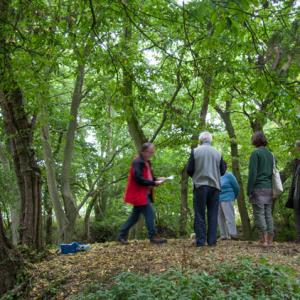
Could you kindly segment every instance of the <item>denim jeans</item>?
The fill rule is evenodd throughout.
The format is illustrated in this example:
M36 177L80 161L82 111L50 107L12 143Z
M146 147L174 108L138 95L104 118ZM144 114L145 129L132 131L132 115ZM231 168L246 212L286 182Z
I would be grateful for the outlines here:
M205 245L206 239L206 206L207 208L207 221L208 219L207 241L208 245L212 245L216 244L217 234L218 217L219 199L219 190L215 188L208 186L200 186L199 188L195 188L193 192L194 200L193 198L194 206L194 211L195 215L194 224L194 229L196 236L196 242L197 246L201 246Z
M128 233L131 227L136 224L141 214L143 214L145 219L146 226L148 231L148 236L150 240L156 233L156 229L154 224L155 218L155 216L151 201L150 200L148 196L148 201L147 205L141 206L134 206L131 214L125 223L121 226L118 237L119 239L123 238L127 238Z

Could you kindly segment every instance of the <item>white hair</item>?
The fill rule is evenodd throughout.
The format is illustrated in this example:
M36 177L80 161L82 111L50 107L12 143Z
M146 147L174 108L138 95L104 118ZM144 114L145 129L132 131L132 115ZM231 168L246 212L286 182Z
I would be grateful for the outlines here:
M203 132L201 132L199 136L200 145L201 144L205 142L207 142L211 143L212 141L212 136L209 132L205 131Z

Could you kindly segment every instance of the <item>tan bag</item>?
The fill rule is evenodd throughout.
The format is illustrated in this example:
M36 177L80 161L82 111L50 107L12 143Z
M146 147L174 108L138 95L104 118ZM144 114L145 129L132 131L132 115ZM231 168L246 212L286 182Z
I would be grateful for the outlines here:
M283 191L283 187L279 172L276 168L275 159L273 155L273 169L272 180L272 184L273 198L277 198Z

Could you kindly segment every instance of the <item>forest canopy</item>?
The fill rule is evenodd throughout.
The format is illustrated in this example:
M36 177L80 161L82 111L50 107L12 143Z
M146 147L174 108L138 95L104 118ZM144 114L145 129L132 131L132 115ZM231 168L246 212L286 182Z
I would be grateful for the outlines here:
M254 130L264 131L269 141L269 146L276 156L279 168L283 170L292 158L293 143L298 137L300 111L299 94L299 3L295 1L145 1L60 1L20 3L1 1L1 105L2 109L1 182L1 206L5 224L13 232L17 227L10 219L27 205L32 206L32 213L42 214L49 222L54 214L60 233L59 239L67 239L68 232L73 231L78 214L89 219L91 214L100 220L113 211L122 211L122 197L128 165L143 142L150 141L156 144L158 152L154 162L155 173L162 175L176 174L175 182L159 188L158 197L162 222L174 217L171 223L176 232L185 182L183 171L191 147L197 144L198 133L205 128L214 134L214 142L242 183L246 180L248 159L251 149L250 137ZM22 186L22 173L27 168L32 169L36 194L29 196ZM36 208L32 202L34 198L39 199ZM242 192L240 202L247 203Z
M23 245L38 249L51 245L74 240L98 242L114 240L118 229L131 209L122 202L129 165L141 145L147 141L154 142L157 151L153 161L153 168L157 176L175 175L174 180L161 185L156 192L157 223L162 233L172 237L187 236L192 232L192 187L185 170L190 151L198 144L199 133L206 129L213 134L213 145L221 152L242 188L236 204L240 232L246 239L253 235L253 220L245 190L247 180L249 156L252 150L251 135L256 131L263 131L267 137L269 148L275 156L284 186L284 192L275 204L273 213L278 229L278 238L289 239L294 238L292 212L284 208L291 179L290 165L295 156L294 143L299 138L300 120L300 2L290 0L205 0L177 1L173 0L57 1L22 1L0 0L0 123L0 188L1 244L8 249L8 244ZM145 233L137 229L133 236L145 238ZM285 228L281 234L279 228Z

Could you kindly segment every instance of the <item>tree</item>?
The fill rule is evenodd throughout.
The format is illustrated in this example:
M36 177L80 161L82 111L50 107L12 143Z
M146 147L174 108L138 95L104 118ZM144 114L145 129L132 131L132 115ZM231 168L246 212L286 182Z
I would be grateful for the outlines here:
M13 287L16 281L16 278L18 273L22 267L22 261L20 256L10 243L6 237L4 231L2 214L0 210L0 259L1 263L0 282L0 296Z
M16 80L11 62L11 57L14 47L9 41L13 39L14 33L6 28L7 26L1 26L2 30L0 30L1 43L1 66L0 79L1 83L0 90L0 104L3 115L5 130L10 143L11 150L13 157L15 171L18 181L18 186L20 191L21 201L20 230L20 242L34 248L39 248L42 246L41 233L41 201L40 178L40 171L36 161L35 153L33 149L33 138L35 119L34 115L30 121L29 117L25 110L25 105L23 93ZM4 0L0 2L0 20L6 24L10 24L9 15L14 16L10 1Z
M238 197L238 206L242 224L243 232L244 237L248 239L251 237L251 226L249 216L247 210L244 191L242 178L239 165L240 165L239 160L239 155L237 139L233 125L231 119L231 114L230 110L231 106L231 102L226 100L226 107L223 111L219 106L215 106L216 111L217 111L224 122L228 136L230 140L232 166L233 173L237 179L240 187L240 191Z

